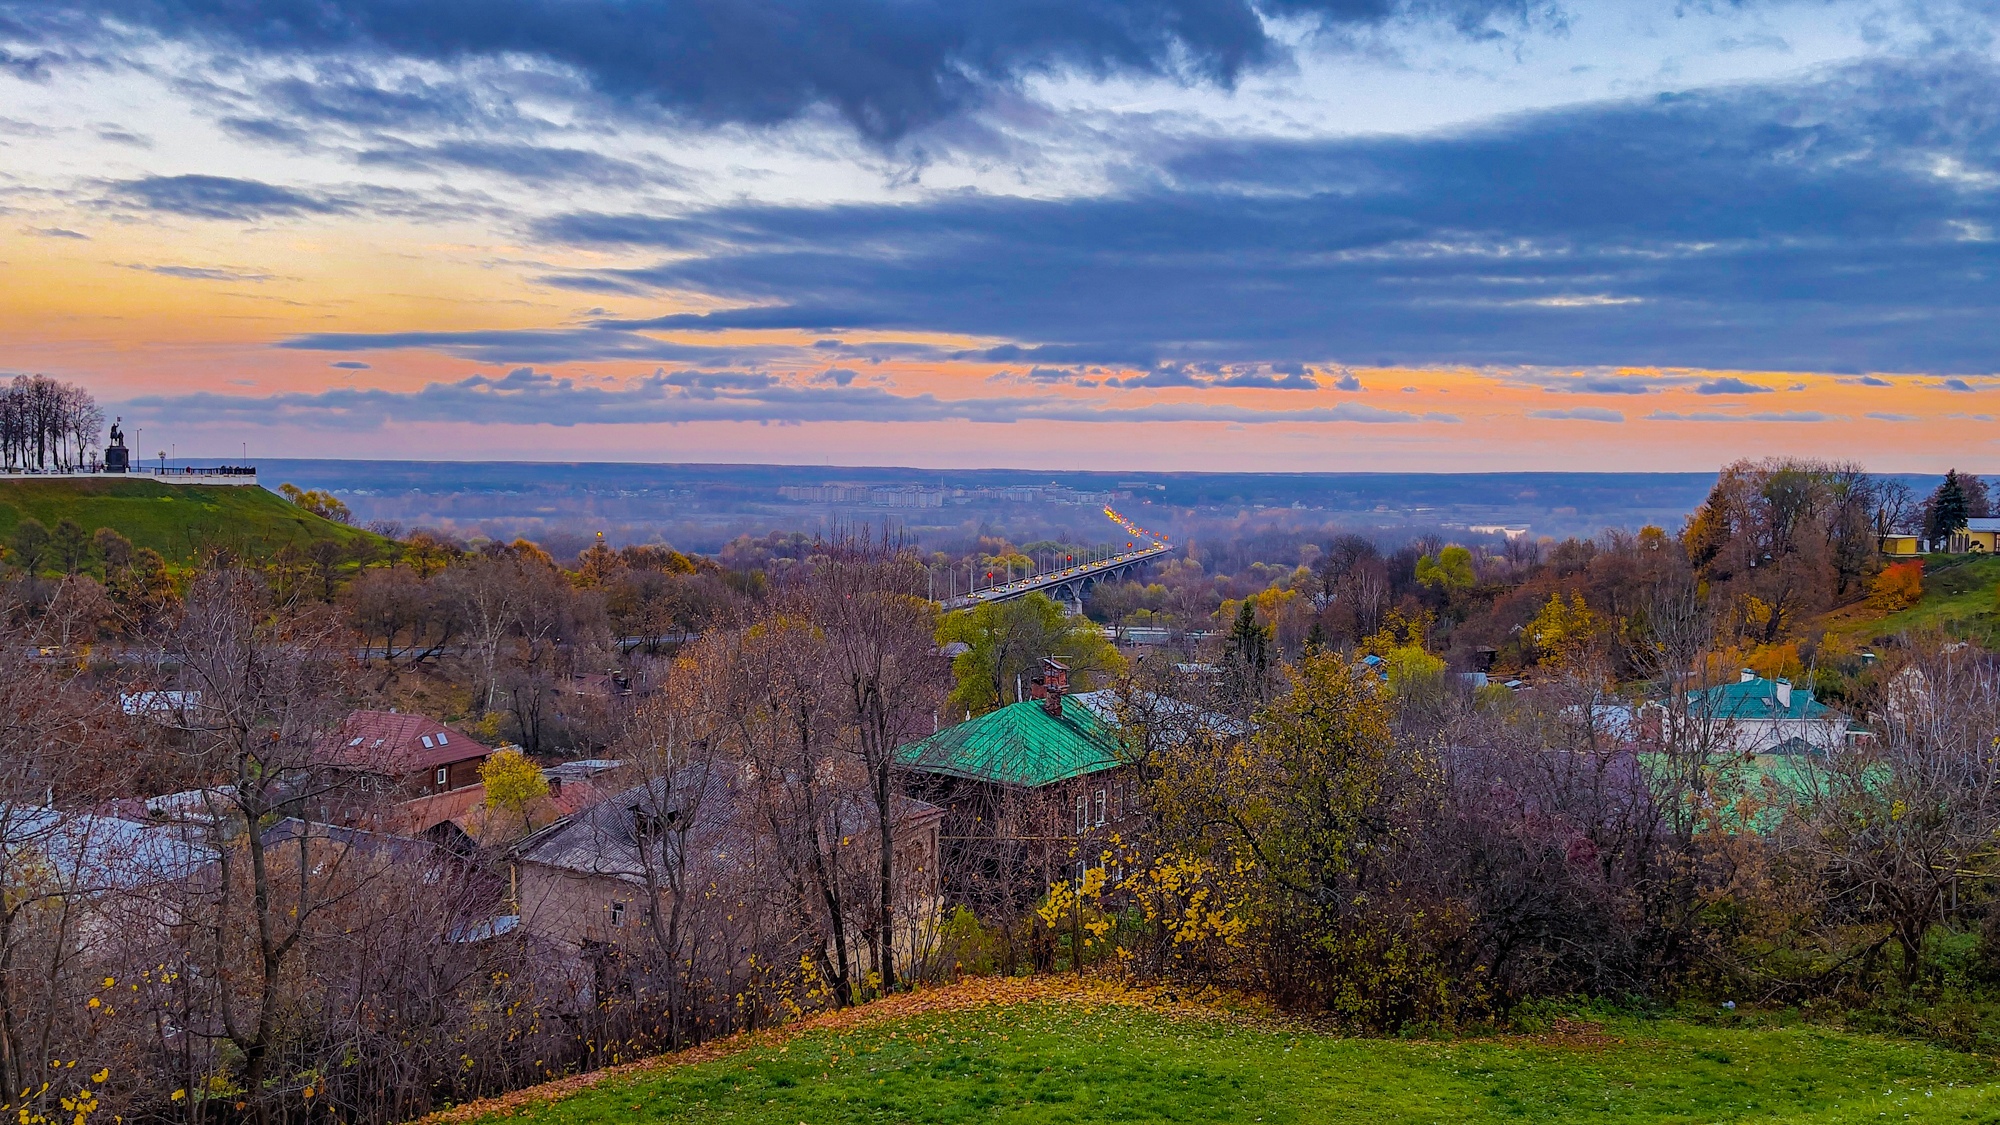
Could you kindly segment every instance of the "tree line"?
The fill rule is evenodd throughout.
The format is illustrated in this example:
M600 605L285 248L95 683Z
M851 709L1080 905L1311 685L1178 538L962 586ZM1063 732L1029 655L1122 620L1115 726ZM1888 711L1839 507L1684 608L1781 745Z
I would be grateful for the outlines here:
M22 374L0 389L0 462L6 470L71 471L87 465L104 428L104 414L88 391L80 386L41 375Z

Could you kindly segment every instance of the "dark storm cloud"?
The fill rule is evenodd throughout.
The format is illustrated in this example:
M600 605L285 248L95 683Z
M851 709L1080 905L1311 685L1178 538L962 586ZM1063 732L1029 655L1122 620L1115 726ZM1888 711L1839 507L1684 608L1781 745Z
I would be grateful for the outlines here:
M605 329L852 328L962 333L1015 341L962 358L1150 367L1160 361L1321 361L1764 369L1990 372L2000 351L2000 243L1964 236L2000 223L2000 106L1989 95L2000 76L1987 62L1853 66L1804 81L1543 112L1460 133L1315 141L1194 144L1165 158L1155 182L1114 197L1058 200L951 195L911 204L722 207L683 216L575 214L546 221L538 232L551 243L673 251L673 261L612 274L623 285L706 294L741 308L601 323ZM1675 384L1670 378L1603 375L1550 384L1573 394L1635 394ZM1756 393L1740 380L1715 380L1710 393Z
M258 397L201 393L178 396L146 396L119 405L122 410L181 424L291 424L325 429L372 430L394 423L450 423L572 426L576 425L734 421L763 423L968 421L999 424L1027 421L1413 424L1423 422L1457 423L1452 415L1386 410L1351 402L1332 407L1263 411L1223 404L1158 403L1126 408L1097 400L1050 398L939 399L930 394L898 395L878 387L848 386L840 380L787 383L757 372L663 371L621 383L594 383L559 377L524 366L500 376L476 375L451 383L431 383L411 393L353 387Z
M867 137L885 142L974 106L1028 76L1054 72L1164 77L1229 86L1245 71L1281 61L1285 51L1265 32L1264 16L1291 16L1336 29L1374 26L1395 20L1435 21L1476 36L1501 23L1520 24L1535 10L1524 0L987 0L779 0L768 4L727 0L439 0L84 0L59 6L14 0L0 8L25 38L63 44L94 31L109 36L136 25L160 36L284 56L332 58L381 54L442 62L521 55L543 59L581 75L602 97L707 123L775 124L830 106ZM361 123L404 120L419 109L388 96L353 90L298 95L304 110Z

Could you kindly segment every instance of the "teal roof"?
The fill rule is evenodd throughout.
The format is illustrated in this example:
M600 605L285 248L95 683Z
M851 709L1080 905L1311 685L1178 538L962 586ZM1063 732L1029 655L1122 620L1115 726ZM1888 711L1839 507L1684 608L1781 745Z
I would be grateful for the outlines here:
M1705 701L1708 716L1718 720L1731 721L1824 719L1832 715L1832 710L1814 699L1809 689L1796 686L1791 688L1789 706L1779 706L1777 681L1758 677L1700 691L1689 691L1688 696L1690 703L1700 704Z
M904 767L925 772L1032 788L1120 766L1120 739L1115 725L1072 697L1064 696L1059 718L1048 713L1039 702L1025 701L1007 706L899 748L898 757Z

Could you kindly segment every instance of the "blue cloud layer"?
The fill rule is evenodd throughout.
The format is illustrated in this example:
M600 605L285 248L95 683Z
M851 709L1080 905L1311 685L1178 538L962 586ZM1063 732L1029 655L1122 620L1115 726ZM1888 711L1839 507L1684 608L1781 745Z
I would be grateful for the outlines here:
M1331 407L1260 410L1225 404L1173 403L1119 406L1100 400L1028 397L941 399L929 394L899 395L879 387L851 386L852 374L835 368L803 385L758 372L680 370L614 383L589 383L521 366L501 376L476 375L454 382L432 383L412 392L354 388L254 397L204 393L134 398L119 407L173 423L258 425L284 423L327 429L367 430L395 423L556 425L680 423L729 421L766 423L967 421L1002 424L1025 421L1411 424L1421 422L1457 423L1454 415L1388 410L1348 401Z
M206 41L227 49L340 58L378 53L441 62L530 55L570 69L611 100L711 123L773 124L830 106L864 135L885 142L981 103L1032 75L1059 72L1163 77L1228 86L1247 70L1280 62L1285 52L1266 30L1266 18L1291 17L1335 28L1374 26L1394 20L1423 20L1481 35L1496 21L1519 23L1537 8L1526 0L928 0L80 0L59 6L9 0L0 15L23 40L66 43L96 31L135 26L169 38ZM301 93L294 108L319 106L345 117L410 111L389 93L326 98Z
M1980 372L2000 365L2000 218L1993 184L2000 165L2000 76L1990 64L1964 60L1935 64L1866 64L1791 83L1538 113L1458 134L1328 141L1196 143L1162 157L1160 176L1117 197L1057 200L954 195L919 204L816 207L743 204L678 216L578 213L545 220L538 231L549 242L672 252L658 267L576 274L627 291L696 292L739 304L723 311L604 322L611 331L769 328L955 331L1018 341L987 358L1148 366L1162 360L1438 363ZM1563 388L1585 393L1636 393L1653 385L1607 378ZM1722 379L1708 393L1757 393L1753 383Z

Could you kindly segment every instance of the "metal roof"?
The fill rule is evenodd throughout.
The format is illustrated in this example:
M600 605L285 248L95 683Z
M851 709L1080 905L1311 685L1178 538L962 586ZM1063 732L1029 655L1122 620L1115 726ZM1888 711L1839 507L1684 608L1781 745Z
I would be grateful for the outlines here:
M747 766L719 761L708 769L684 771L678 779L658 778L626 790L531 833L514 846L518 859L579 874L643 884L650 855L641 853L640 821L689 824L686 859L692 865L698 855L712 855L717 871L738 869L755 855L754 838L764 831ZM872 822L866 803L849 791L829 794L829 813L842 823L858 827ZM897 794L892 803L898 827L909 828L926 819L942 818L942 808Z
M94 813L66 813L44 806L0 806L0 856L9 870L18 872L29 861L43 863L75 893L140 889L147 886L187 880L218 860L218 853L201 838L199 830L185 825L141 823Z
M333 738L329 739L326 754L330 764L389 773L421 772L458 762L484 758L494 750L465 735L421 714L362 710L351 713Z
M1117 767L1121 762L1122 743L1115 724L1072 696L1061 698L1061 717L1050 715L1039 701L1020 701L899 748L898 756L904 767L930 773L1032 788Z
M1778 682L1758 677L1699 691L1689 691L1688 698L1692 702L1706 706L1709 717L1719 720L1743 721L1784 719L1789 720L1825 719L1832 715L1831 709L1818 702L1807 688L1790 685L1789 705L1781 706L1778 697Z

